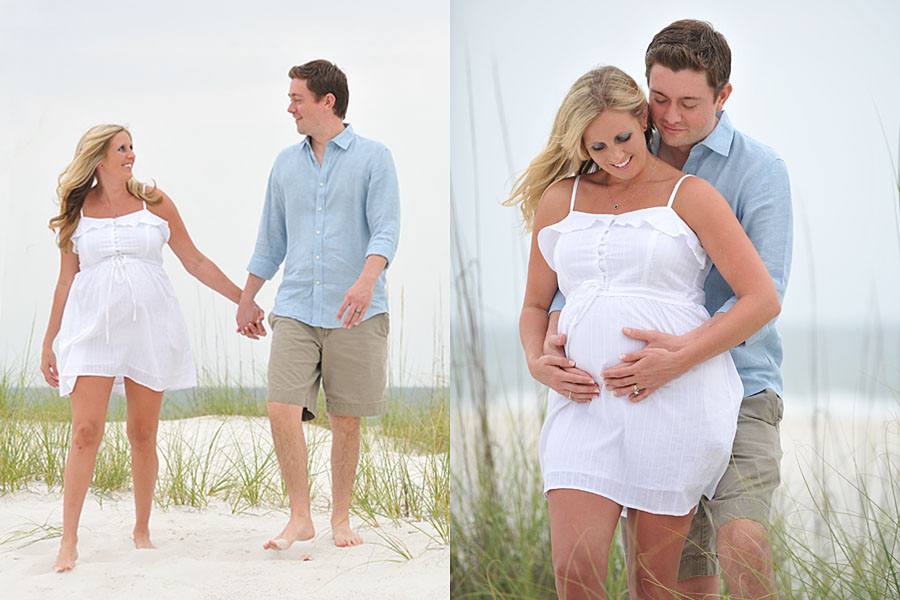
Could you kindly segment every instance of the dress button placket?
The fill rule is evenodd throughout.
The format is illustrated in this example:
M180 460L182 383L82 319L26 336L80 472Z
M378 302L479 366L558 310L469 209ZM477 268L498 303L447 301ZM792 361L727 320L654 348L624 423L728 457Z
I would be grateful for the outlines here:
M597 244L598 260L599 280L603 287L606 288L608 283L607 280L606 243L610 230L610 224L607 224L601 233Z

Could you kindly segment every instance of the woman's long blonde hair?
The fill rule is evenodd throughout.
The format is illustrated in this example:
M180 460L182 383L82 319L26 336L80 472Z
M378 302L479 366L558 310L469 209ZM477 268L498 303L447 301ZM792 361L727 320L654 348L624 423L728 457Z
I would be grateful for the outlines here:
M533 159L527 168L515 181L511 195L503 204L507 206L519 206L522 213L524 226L529 232L532 228L534 216L541 198L548 187L565 177L594 171L596 167L583 143L583 133L594 118L607 109L627 111L640 121L648 111L647 100L637 83L624 72L612 65L593 69L578 79L570 89L558 111L545 149ZM648 125L645 135L648 143L651 137L651 129Z
M59 201L60 213L49 221L49 228L57 232L57 243L61 249L66 250L70 240L78 224L86 195L96 182L96 168L105 156L111 139L120 132L125 131L131 137L130 132L122 125L97 125L89 129L78 142L73 160L58 177L58 186L56 191ZM161 202L155 183L151 189L145 192L141 183L132 176L125 184L130 194L152 205Z

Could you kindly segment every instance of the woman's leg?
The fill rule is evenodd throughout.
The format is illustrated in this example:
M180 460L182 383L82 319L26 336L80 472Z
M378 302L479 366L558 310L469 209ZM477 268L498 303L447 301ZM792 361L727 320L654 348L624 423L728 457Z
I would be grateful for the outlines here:
M74 567L77 556L77 531L85 497L91 482L98 449L103 435L109 398L114 378L91 376L79 376L70 395L72 420L70 446L66 461L64 476L63 532L59 553L53 568L58 572L68 571Z
M675 591L682 549L689 529L693 511L683 516L662 515L629 509L626 527L627 543L627 564L630 595L633 599L650 600L675 599L679 597Z
M150 539L149 524L153 496L158 472L157 435L160 411L163 392L155 391L126 378L125 383L127 403L127 433L132 451L132 470L135 505L135 526L133 532L134 543L137 549L155 548Z
M610 545L622 507L607 498L584 491L568 489L553 489L547 494L550 517L552 556L558 596L561 600L606 599L605 583Z

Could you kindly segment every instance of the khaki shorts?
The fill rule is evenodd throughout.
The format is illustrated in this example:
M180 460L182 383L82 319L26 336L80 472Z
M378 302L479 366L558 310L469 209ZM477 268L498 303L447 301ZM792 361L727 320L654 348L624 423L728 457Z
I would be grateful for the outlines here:
M779 424L783 414L783 400L771 388L744 398L739 413L737 431L733 445L731 461L711 500L703 498L693 518L682 555L678 580L699 576L716 575L719 571L716 555L716 530L724 524L737 519L746 518L760 523L768 529L770 523L769 516L774 491L780 483L780 462L782 455Z
M267 401L304 406L303 421L314 419L320 382L323 386L327 414L361 417L381 415L386 411L385 389L386 383L387 339L389 331L389 316L385 313L378 314L349 329L312 327L294 319L273 314L268 318L273 334L269 358Z

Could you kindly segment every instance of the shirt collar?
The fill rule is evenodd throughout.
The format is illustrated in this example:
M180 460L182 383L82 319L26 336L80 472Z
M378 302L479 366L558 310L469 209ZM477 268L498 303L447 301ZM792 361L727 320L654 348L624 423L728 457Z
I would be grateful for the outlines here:
M343 131L328 141L329 144L333 143L343 150L345 150L349 147L356 135L350 123L344 122L345 127ZM304 137L301 143L307 145L311 150L311 139L308 135Z
M724 110L717 112L718 122L712 132L703 140L699 143L706 146L715 152L725 157L729 155L730 150L734 136L734 130L733 126Z
M724 110L717 112L718 122L710 134L698 143L725 157L729 155L730 150L734 136L734 128L729 118ZM654 155L658 156L660 143L660 135L658 130L654 129L649 146L651 151Z

